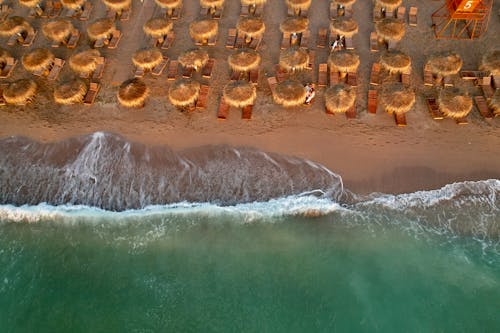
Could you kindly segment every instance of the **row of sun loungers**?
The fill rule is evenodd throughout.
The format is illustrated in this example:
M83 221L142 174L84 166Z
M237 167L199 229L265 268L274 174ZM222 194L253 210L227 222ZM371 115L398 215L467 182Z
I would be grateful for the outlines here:
M245 36L237 34L237 30L234 28L230 28L228 31L228 35L227 37L225 46L229 49L234 49L232 48L239 49L245 47L252 48L250 49L258 50L259 47L261 42L261 38L252 38L250 42L251 43L246 44L245 41Z
M225 120L228 118L230 109L231 108L229 104L228 105L224 98L222 95L219 105L217 116L219 120ZM242 119L246 120L250 120L252 118L253 106L254 105L249 105L242 108Z
M393 10L387 10L383 13L381 7L376 5L373 9L373 17L374 23L384 18L396 18L406 23L406 16L405 18L406 11L406 7L402 6L398 7L395 11ZM417 19L418 7L411 6L408 13L408 22L410 26L417 26Z
M200 9L200 16L204 17L204 16L209 18L216 19L216 20L221 19L223 8L219 7L215 8L215 11L212 13L210 9L211 8L201 6Z
M296 45L302 47L309 48L309 45L310 31L308 30L300 34L298 34ZM289 33L283 33L282 36L282 40L280 48L285 49L291 46L292 46L292 35Z

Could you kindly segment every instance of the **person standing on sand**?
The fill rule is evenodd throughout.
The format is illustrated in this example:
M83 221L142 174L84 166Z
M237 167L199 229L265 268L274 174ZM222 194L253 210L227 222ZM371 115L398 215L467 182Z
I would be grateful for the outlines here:
M305 88L306 88L306 98L304 104L309 105L314 97L315 97L315 92L314 88L311 83L308 83Z

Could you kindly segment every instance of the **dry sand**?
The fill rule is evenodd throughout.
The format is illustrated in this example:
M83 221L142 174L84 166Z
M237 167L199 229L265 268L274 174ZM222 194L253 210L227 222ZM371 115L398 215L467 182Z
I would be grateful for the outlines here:
M379 108L377 115L366 114L366 99L371 65L380 55L369 51L369 33L375 29L372 20L372 1L358 0L354 7L354 19L359 23L359 32L354 38L355 47L361 58L358 79L357 120L347 120L343 115L329 116L324 113L323 88L319 89L313 106L285 109L273 103L266 77L274 75L274 64L278 63L281 37L278 24L286 18L286 6L283 0L268 0L263 12L266 28L263 44L259 51L263 58L261 65L257 99L251 122L242 120L240 110L231 108L229 118L222 122L217 120L216 113L223 86L229 81L229 70L226 59L233 52L224 47L228 29L234 27L239 17L240 0L227 0L219 26L218 40L216 47L205 47L217 61L212 78L207 110L181 113L169 103L166 96L170 82L166 80L166 70L160 78L146 74L145 81L152 90L144 109L126 109L117 104L116 94L119 83L133 76L132 53L149 44L142 31L142 24L151 17L161 15L153 0L145 0L144 4L134 0L131 20L124 22L117 21L117 25L125 34L117 50L101 49L108 61L101 84L102 88L93 107L56 105L52 98L54 84L29 74L19 63L8 83L20 78L34 78L41 88L33 103L24 107L7 106L0 109L0 136L23 135L42 141L50 141L100 131L118 133L130 139L150 144L166 144L176 149L208 144L228 144L238 146L251 146L268 151L301 157L319 162L343 177L346 187L364 193L375 191L396 193L435 188L454 181L500 178L500 119L484 120L474 108L468 117L469 125L460 126L450 119L435 122L427 112L423 95L433 91L422 84L422 68L428 56L436 51L453 50L460 54L464 61L463 69L477 69L482 54L499 43L500 23L497 14L500 3L494 4L488 32L482 39L474 41L435 40L431 28L431 13L441 5L442 1L404 0L403 6L419 6L418 27L409 27L398 48L412 56L412 84L417 94L416 105L407 115L408 127L398 129L393 118ZM199 2L195 0L184 0L182 18L174 23L176 39L172 48L163 53L174 59L183 51L194 46L188 31L188 24L199 16ZM309 12L311 36L310 45L316 45L317 28L329 26L329 1L314 0ZM329 50L312 48L317 52L315 73L307 72L297 77L304 82L314 81L317 75L317 63L326 62ZM91 1L96 5L88 22L72 21L83 32L89 23L104 16L106 9L100 1ZM67 60L72 53L90 48L84 32L75 51L64 48L51 49L57 56ZM474 95L481 93L473 85L464 83L457 77L455 82ZM51 45L40 32L31 48ZM8 49L18 59L29 50L17 45ZM59 81L71 78L74 74L66 63ZM13 14L27 16L28 10L19 6L16 1ZM46 19L29 19L38 30Z

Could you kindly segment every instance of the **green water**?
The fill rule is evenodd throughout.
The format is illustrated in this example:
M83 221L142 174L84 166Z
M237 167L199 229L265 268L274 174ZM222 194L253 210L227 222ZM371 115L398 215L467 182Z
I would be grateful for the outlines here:
M241 224L228 220L216 222L202 216L193 222L185 217L173 219L145 220L114 224L110 221L90 223L18 223L0 224L0 332L500 332L500 261L497 254L483 253L480 244L469 239L409 232L397 227L353 226L335 221L332 217L317 219L280 219L274 223L264 222Z

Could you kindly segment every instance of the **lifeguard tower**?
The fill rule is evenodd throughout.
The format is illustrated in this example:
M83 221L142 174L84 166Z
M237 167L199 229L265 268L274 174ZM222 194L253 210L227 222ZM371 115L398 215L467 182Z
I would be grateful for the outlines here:
M482 34L486 33L493 2L495 0L445 0L445 4L432 14L432 25L437 39L475 39L480 38Z

